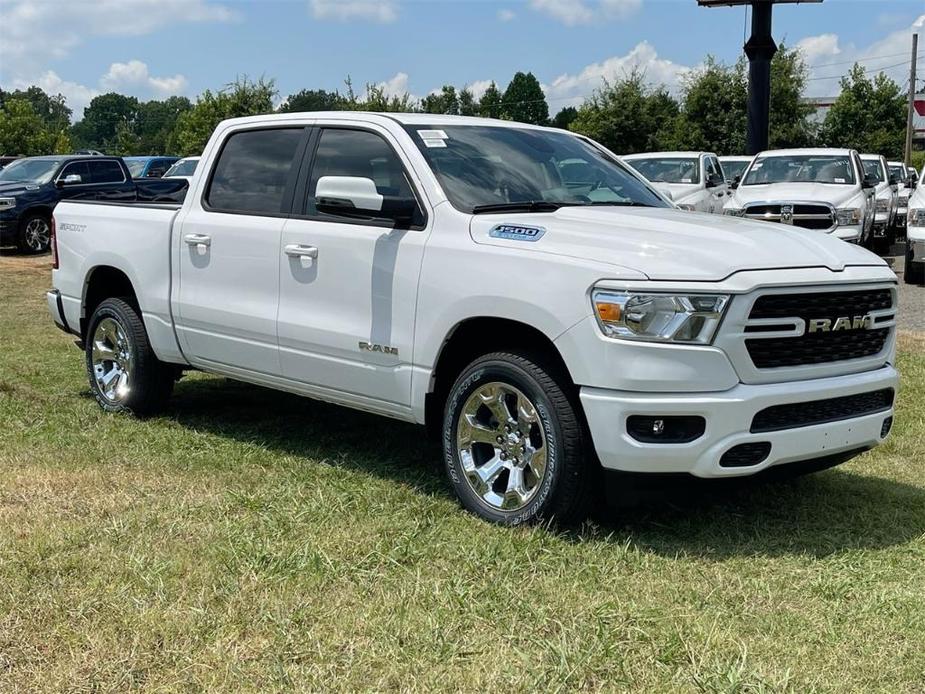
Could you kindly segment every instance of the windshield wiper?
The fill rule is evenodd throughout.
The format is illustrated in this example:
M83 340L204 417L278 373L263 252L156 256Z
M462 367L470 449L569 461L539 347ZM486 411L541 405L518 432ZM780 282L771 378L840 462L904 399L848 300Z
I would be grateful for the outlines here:
M625 201L593 201L585 203L581 203L585 206L605 206L628 207L655 207L655 205L631 200Z
M576 206L584 204L579 202L555 202L539 200L525 201L477 205L472 208L472 214L479 214L499 212L550 212L555 211L564 206Z

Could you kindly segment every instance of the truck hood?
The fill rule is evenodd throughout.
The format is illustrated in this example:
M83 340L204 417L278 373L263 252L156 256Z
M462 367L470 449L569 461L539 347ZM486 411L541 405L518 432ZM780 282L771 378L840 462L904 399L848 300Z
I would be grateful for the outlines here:
M736 189L733 199L736 207L743 207L748 203L778 201L782 202L805 201L815 201L824 202L838 208L857 196L859 192L858 186L814 183L776 183L774 184L740 186Z
M546 253L608 264L642 273L652 280L719 281L739 271L788 268L823 267L839 272L849 265L886 266L884 261L866 250L822 233L730 217L668 209L611 207L564 207L552 213L474 215L470 223L470 234L476 243L532 252ZM490 234L499 225L538 227L545 231L537 240L498 238Z
M34 183L20 182L0 182L0 195L7 196L27 193L36 191L40 189L39 185Z

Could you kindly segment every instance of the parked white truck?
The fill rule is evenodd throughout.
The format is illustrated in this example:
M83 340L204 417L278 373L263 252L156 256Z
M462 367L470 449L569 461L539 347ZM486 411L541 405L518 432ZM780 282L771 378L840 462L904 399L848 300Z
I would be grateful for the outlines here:
M819 149L768 150L755 157L723 210L726 215L778 223L832 235L848 242L864 245L870 241L875 215L875 181L865 176L863 165L857 151L842 149Z
M898 180L891 172L886 158L882 155L866 154L860 154L867 178L874 182L875 200L875 215L872 236L871 248L876 252L883 254L887 252L895 236L894 231L894 224L898 206Z
M716 155L708 152L654 152L642 154L634 154L621 157L658 189L667 192L678 208L685 210L721 214L729 189L723 170Z
M909 200L906 233L906 252L904 272L904 281L908 284L914 284L921 285L925 284L925 186L919 184L913 192Z
M510 524L582 517L601 479L625 473L682 473L702 478L744 477L771 469L803 472L836 464L882 442L893 417L896 277L881 259L830 237L731 218L694 215L675 210L639 176L594 142L572 133L508 122L419 114L311 113L253 117L222 122L210 139L182 205L63 202L55 209L55 268L47 305L55 322L83 345L91 389L103 409L147 414L161 407L182 369L198 369L432 427L441 434L447 474L463 506L487 520Z

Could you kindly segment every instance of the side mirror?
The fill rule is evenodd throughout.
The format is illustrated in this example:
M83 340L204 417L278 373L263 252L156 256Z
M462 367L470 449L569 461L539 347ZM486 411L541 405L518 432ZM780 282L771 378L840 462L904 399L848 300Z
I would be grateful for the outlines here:
M870 175L865 175L863 179L861 184L862 188L867 189L871 189L876 188L877 184L876 178Z
M741 182L741 175L736 175L730 184L729 184L731 189L737 189L739 186Z
M344 216L369 217L391 219L397 222L412 222L418 204L414 198L403 198L378 194L374 180L363 177L337 176L323 176L316 182L315 203L318 211L328 214Z
M722 176L718 174L711 174L707 177L706 184L706 188L712 188L717 187L723 184L724 180Z
M59 178L57 182L57 186L60 187L71 185L80 184L82 181L82 177L78 174L70 174L62 178Z
M889 180L889 184L892 186L897 186L899 182L898 176L891 174Z

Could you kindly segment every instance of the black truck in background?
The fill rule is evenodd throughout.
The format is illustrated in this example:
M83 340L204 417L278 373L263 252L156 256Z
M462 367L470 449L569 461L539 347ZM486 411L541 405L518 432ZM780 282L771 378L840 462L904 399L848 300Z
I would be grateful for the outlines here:
M18 159L0 170L0 245L16 245L23 253L41 253L49 250L51 237L51 217L56 203L66 199L82 199L149 202L181 202L185 196L188 181L181 179L152 179L134 180L123 160L117 157L74 155L54 155Z

